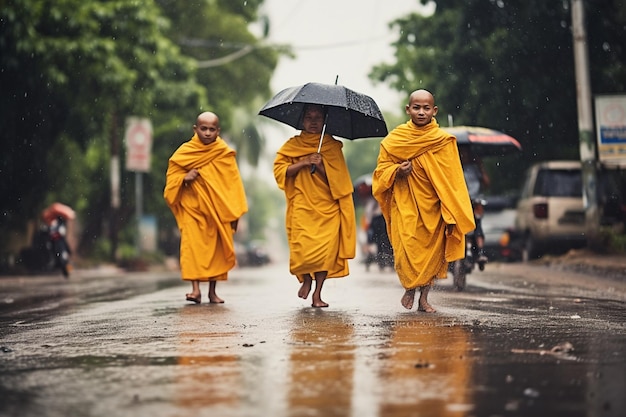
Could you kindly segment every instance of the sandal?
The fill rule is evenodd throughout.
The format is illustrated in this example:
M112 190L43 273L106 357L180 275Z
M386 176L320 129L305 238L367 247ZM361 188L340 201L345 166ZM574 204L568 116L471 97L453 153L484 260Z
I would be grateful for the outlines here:
M201 295L197 297L195 297L191 294L186 294L186 301L194 302L196 304L200 304L201 302Z

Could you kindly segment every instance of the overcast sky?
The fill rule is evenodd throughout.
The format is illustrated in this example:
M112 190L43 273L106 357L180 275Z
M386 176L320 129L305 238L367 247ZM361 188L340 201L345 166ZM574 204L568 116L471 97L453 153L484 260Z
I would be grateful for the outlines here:
M296 55L296 59L281 58L272 81L272 87L275 93L285 88L310 82L333 84L337 75L339 78L338 83L372 97L382 110L392 111L400 107L404 96L380 84L375 87L369 79L368 74L373 66L382 62L392 62L393 50L390 45L398 37L389 28L390 22L409 13L425 10L418 0L265 0L263 10L270 18L270 29L269 42L279 44L288 44L292 46Z

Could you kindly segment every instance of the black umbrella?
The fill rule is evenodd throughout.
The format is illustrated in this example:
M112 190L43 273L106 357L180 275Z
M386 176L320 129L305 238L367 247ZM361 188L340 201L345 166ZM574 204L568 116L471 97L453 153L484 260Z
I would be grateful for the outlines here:
M521 151L522 147L516 139L502 132L489 128L473 126L456 126L454 127L443 127L442 129L456 137L458 146L469 146L473 154L483 157L490 156L500 156L514 152Z
M326 114L325 132L334 135L347 139L351 139L386 136L388 132L383 116L374 100L369 96L359 93L340 85L332 85L316 83L308 83L303 85L287 88L278 93L264 105L259 114L289 125L297 129L303 129L302 121L304 113L304 109L307 104L325 105Z

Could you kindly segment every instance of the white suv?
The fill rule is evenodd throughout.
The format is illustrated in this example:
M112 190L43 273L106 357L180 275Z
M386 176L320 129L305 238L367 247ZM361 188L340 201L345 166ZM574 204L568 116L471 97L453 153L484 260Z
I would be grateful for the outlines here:
M549 161L534 164L527 170L522 190L517 205L515 227L518 237L523 238L522 255L523 260L535 259L547 252L559 252L586 245L586 228L582 194L582 182L581 163L577 161Z

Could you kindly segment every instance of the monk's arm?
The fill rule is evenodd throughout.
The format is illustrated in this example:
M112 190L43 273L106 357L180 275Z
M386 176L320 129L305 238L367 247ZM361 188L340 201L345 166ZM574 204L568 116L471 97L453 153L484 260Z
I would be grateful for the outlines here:
M286 171L286 177L292 177L296 176L299 171L304 168L309 168L313 165L316 165L316 171L319 170L323 171L323 175L325 178L325 169L322 162L321 158L321 154L314 153L300 159L293 164L289 165Z
M186 173L180 166L170 162L168 168L166 176L166 185L164 191L164 197L169 206L177 205L180 201L180 192Z
M373 190L375 194L381 193L392 188L400 165L395 162L383 146L381 146L376 168L373 175Z

